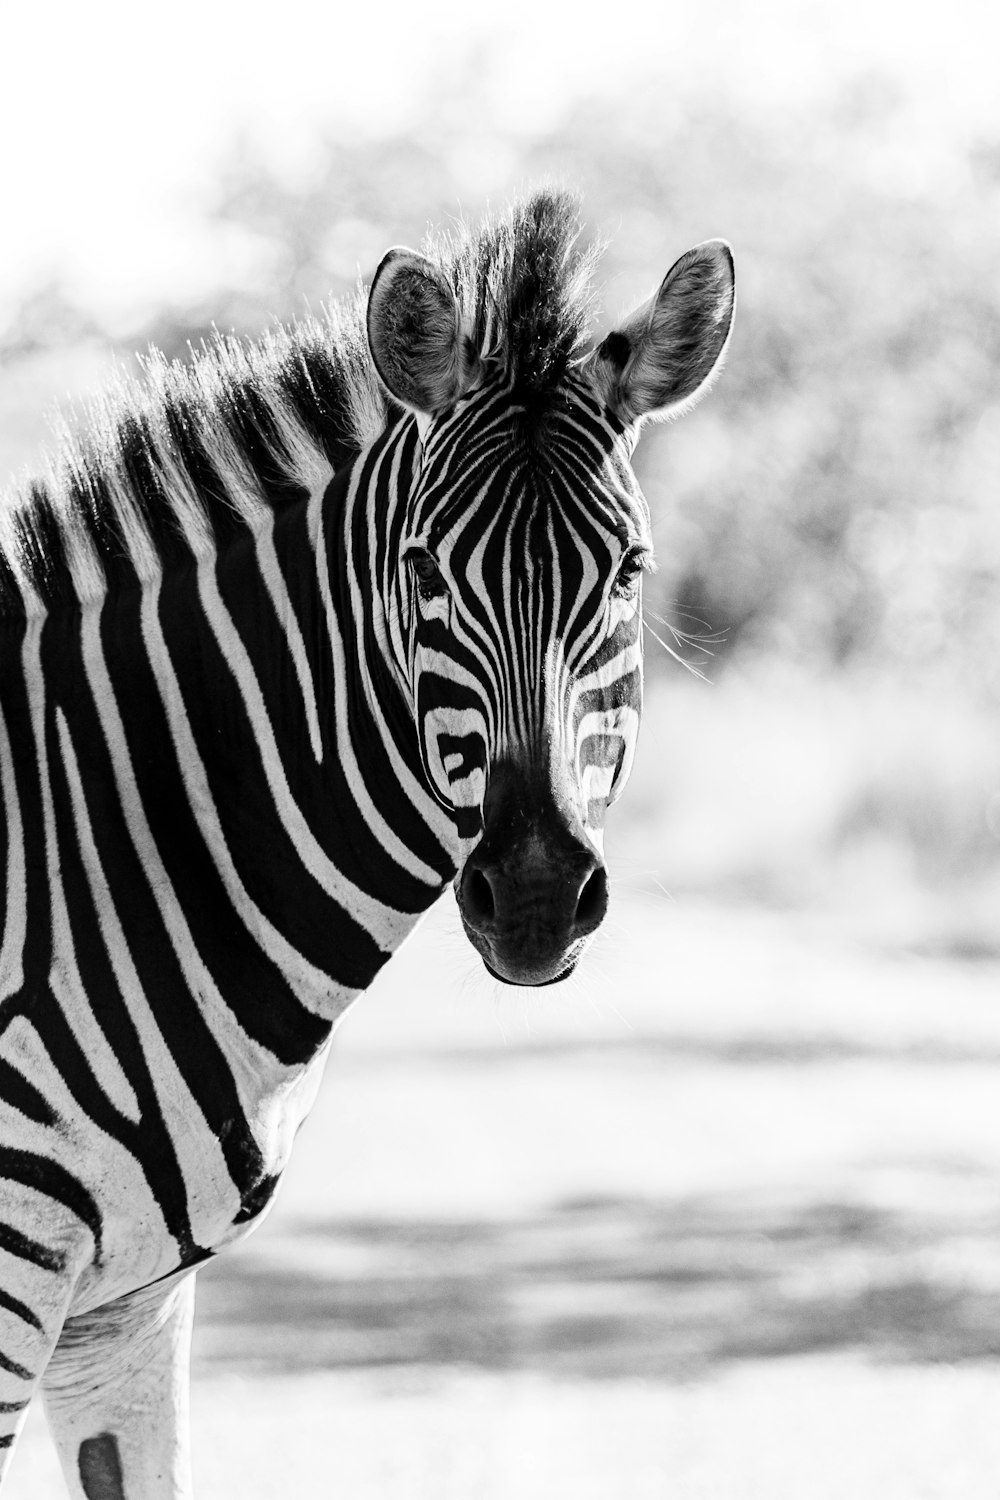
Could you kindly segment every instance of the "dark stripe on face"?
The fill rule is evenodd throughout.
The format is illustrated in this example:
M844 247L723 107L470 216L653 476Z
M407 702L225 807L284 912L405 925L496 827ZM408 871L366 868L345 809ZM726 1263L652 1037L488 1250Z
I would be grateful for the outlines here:
M441 610L414 607L418 716L436 743L427 753L446 773L436 779L443 798L451 781L447 720L479 711L487 741L482 753L547 754L547 722L561 722L569 702L547 703L552 689L562 698L576 680L601 672L635 646L639 610L611 602L611 590L624 551L632 542L648 542L647 513L617 427L611 427L593 402L571 390L564 407L551 413L542 430L532 432L519 408L503 393L485 391L431 433L408 522L409 533L438 559L453 596ZM573 725L564 725L570 743L587 708L611 708L638 701L636 672L626 669L620 681L593 682L576 705ZM618 766L624 757L620 737L613 734L604 754Z

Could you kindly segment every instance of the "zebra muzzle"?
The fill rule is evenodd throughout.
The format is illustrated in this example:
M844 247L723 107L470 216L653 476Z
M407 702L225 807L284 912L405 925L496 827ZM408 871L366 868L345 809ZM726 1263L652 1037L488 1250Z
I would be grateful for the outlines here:
M468 858L456 884L456 895L466 933L491 975L505 982L536 986L556 982L570 975L591 936L603 920L608 905L607 873L600 856L590 841L573 830L555 807L532 813L521 804L508 804L507 811L491 818L488 806L484 838Z

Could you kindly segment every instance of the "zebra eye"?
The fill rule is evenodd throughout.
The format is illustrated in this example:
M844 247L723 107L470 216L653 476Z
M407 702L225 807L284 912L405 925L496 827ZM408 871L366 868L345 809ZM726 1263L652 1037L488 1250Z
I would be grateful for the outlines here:
M449 591L436 561L430 553L422 550L414 550L408 554L407 559L413 574L419 596L424 602L445 596Z
M620 598L633 598L637 592L642 573L645 566L645 554L639 550L633 549L626 553L619 567L612 590L613 594Z

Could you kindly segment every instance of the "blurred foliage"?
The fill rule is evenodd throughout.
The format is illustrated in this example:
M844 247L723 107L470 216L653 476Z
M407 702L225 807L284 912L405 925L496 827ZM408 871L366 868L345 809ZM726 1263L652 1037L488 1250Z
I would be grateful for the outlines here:
M486 65L473 63L460 75L434 80L424 117L404 137L328 140L316 151L310 171L292 179L246 140L234 149L208 211L220 230L249 244L247 284L224 289L209 308L169 309L138 335L179 356L216 326L251 332L349 290L392 243L414 243L460 210L471 217L526 185L553 179L582 191L587 229L605 236L605 322L646 294L689 243L721 233L735 245L740 302L729 367L709 401L676 426L646 433L637 462L655 520L661 570L647 596L650 623L662 614L683 629L723 636L715 656L776 656L820 669L861 662L928 684L939 678L992 705L1000 700L1000 271L994 236L1000 217L1000 143L981 142L944 190L921 179L920 162L893 156L903 102L891 82L864 76L832 104L806 113L760 112L744 119L719 99L667 100L650 88L613 103L584 103L541 136L491 131L476 104ZM7 356L48 335L57 312L70 333L90 326L51 290L25 317Z

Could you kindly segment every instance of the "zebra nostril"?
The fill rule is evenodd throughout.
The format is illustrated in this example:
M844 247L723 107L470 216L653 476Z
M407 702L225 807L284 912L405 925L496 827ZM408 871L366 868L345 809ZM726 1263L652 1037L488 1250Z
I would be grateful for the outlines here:
M463 908L466 920L473 926L481 930L490 924L495 916L495 902L492 886L487 876L478 868L467 869L462 884Z
M582 888L578 899L574 927L577 934L582 937L598 927L606 914L608 903L608 888L606 870L599 865L592 873Z

